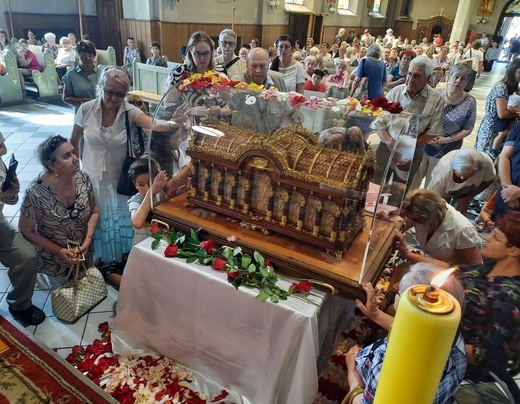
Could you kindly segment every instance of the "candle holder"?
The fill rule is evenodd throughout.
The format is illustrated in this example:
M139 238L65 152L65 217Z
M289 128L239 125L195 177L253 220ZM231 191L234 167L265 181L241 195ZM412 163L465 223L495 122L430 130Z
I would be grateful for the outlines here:
M432 285L428 286L424 285L417 285L409 288L408 295L410 302L420 309L429 313L438 314L450 314L455 308L455 304L452 296L446 292Z

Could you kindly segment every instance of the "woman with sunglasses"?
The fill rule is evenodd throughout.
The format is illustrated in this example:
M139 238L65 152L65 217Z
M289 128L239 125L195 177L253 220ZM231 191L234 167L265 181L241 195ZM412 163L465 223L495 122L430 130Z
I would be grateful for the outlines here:
M78 256L68 248L68 240L75 242L80 246L79 253L85 257L85 263L87 267L93 264L94 246L92 241L99 218L99 210L91 181L87 173L80 169L79 160L74 151L74 147L64 137L57 135L47 139L38 146L37 153L44 170L27 188L22 205L19 229L26 239L36 246L37 255L38 271L54 277L66 275L72 264L77 262Z
M210 115L219 116L231 113L223 101L216 97L212 99L202 92L189 89L179 92L178 89L183 80L195 73L203 74L209 71L215 71L225 76L224 69L221 65L215 64L214 57L214 52L215 48L214 43L207 33L200 31L193 34L188 41L184 63L171 71L166 82L165 93L166 95L165 100L166 106L176 106L180 102L187 103L191 108L188 113L192 116L192 124L199 124L203 117ZM188 145L183 144L183 148Z
M80 142L84 137L84 149L81 157L83 168L90 176L95 194L100 206L100 221L93 238L95 249L95 259L99 258L108 269L103 274L108 274L116 264L123 262L123 256L129 252L132 245L133 231L127 204L128 197L121 195L116 192L122 167L127 154L127 133L131 134L136 126L146 129L151 129L152 119L140 109L124 100L130 86L127 74L119 69L109 67L101 73L97 90L98 98L81 105L76 115L71 138L71 142L77 155ZM173 121L156 120L153 129L160 132L164 132L179 128L179 124ZM176 122L181 122L182 117L178 116Z
M437 192L423 189L416 189L408 193L403 202L400 213L404 221L403 233L411 228L415 228L415 237L421 249L426 255L420 255L412 252L408 249L402 232L396 232L396 246L401 257L413 263L421 261L433 261L438 260L452 264L482 264L482 259L480 253L480 237L471 222L442 198Z
M275 43L278 55L271 63L270 70L277 71L283 74L287 92L294 91L303 94L304 90L304 86L307 76L302 64L293 58L294 46L294 42L293 38L287 35L281 35Z

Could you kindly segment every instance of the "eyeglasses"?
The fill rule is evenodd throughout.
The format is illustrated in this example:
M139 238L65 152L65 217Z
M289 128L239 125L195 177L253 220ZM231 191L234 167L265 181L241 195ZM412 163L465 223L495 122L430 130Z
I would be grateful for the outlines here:
M420 219L416 219L411 217L407 214L405 214L405 217L413 221L414 222L421 224L422 224L421 220Z
M221 41L219 42L221 43L223 47L232 47L236 45L236 43L235 42Z
M501 240L497 237L497 234L495 230L494 230L490 233L489 238L492 240L498 242L503 243L508 246L511 247L516 247L516 246L512 244L507 241Z
M115 96L116 98L121 99L125 98L126 97L126 93L116 93L109 90L104 90L104 94L110 98Z
M128 103L132 105L139 106L139 107L143 105L143 102L141 101L135 100L137 101L128 101Z
M192 51L192 55L197 58L209 58L211 56L211 52L209 51L202 52L196 51Z

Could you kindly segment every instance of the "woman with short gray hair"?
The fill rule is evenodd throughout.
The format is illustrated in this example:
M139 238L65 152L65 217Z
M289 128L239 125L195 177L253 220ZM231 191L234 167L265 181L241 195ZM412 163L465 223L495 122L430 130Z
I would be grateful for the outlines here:
M488 187L494 180L496 173L493 162L490 157L484 153L472 148L465 148L460 150L451 151L439 160L432 172L432 178L428 188L438 192L450 203L455 203L457 208L460 212L465 213L472 199L477 195Z
M442 94L444 101L443 136L438 136L425 145L423 157L412 186L419 187L423 178L425 178L425 183L424 187L428 189L432 176L432 172L441 158L451 151L461 149L463 143L463 139L470 135L474 127L476 120L476 102L475 98L464 91L464 89L471 75L471 68L465 64L458 64L451 67L447 88L437 90Z
M368 79L368 99L372 99L383 95L383 89L387 82L386 73L386 67L384 62L380 60L382 51L379 45L373 44L368 47L366 57L361 60L356 71L356 76L352 85L350 95L353 96L362 79L366 76Z

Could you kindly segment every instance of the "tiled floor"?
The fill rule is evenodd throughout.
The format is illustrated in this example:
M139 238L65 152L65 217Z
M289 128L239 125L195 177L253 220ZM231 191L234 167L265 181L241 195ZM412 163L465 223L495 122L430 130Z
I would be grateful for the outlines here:
M24 105L0 108L0 130L4 135L9 152L4 161L14 152L19 163L18 174L21 186L21 195L30 182L41 172L42 168L35 156L36 146L47 137L57 134L69 137L72 129L73 121L72 109L55 103L34 102ZM93 342L99 335L97 328L98 324L105 321L111 322L115 315L115 305L119 293L109 285L109 296L89 313L81 318L75 324L64 324L53 315L50 300L50 286L45 276L39 274L33 300L34 304L43 309L48 317L43 323L36 327L32 326L26 327L28 331L33 333L38 339L52 348L57 348L60 355L64 357L70 352L70 348L77 344L85 345ZM497 64L492 73L484 73L470 94L477 98L478 114L478 121L472 134L465 140L464 147L472 147L475 141L478 125L484 113L484 106L485 98L492 85L502 78L505 70L505 64ZM7 308L6 295L10 287L10 282L7 275L7 270L0 265L0 314L7 319L13 319ZM20 204L13 206L6 205L3 211L4 215L16 229L18 223Z

